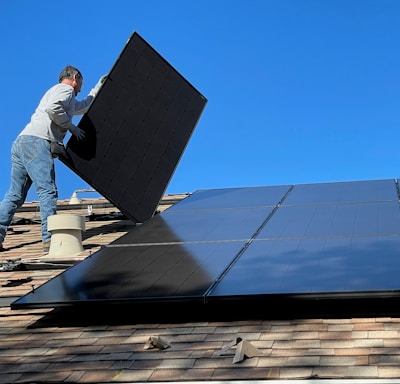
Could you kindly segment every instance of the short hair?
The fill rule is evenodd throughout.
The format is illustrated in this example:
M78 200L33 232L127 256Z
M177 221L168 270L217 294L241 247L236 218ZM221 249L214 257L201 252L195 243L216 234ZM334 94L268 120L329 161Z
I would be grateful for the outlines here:
M60 83L65 79L71 79L75 76L77 75L83 78L82 74L81 73L76 67L69 65L68 65L60 72L59 79L59 83Z

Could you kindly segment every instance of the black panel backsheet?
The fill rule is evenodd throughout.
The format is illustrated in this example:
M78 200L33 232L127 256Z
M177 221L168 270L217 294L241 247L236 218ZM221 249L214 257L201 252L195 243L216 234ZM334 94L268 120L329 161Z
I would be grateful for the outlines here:
M397 299L400 294L400 256L400 210L396 182L392 180L356 182L202 190L194 193L67 271L13 303L11 307L52 307L82 304L101 304L182 302L183 307L189 302L209 304L258 302L261 306L279 299L279 305L285 305L285 300L314 300L317 307L325 299L355 297L364 300L383 296Z
M78 126L86 131L86 140L78 141L72 136L67 145L68 159L63 162L116 206L128 217L137 222L144 222L152 216L172 176L206 104L206 99L150 46L138 34L134 33L110 72L108 78L88 111L82 118Z

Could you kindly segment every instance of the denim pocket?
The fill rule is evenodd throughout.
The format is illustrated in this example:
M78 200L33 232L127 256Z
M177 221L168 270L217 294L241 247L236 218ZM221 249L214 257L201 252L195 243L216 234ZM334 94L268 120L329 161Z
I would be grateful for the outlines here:
M28 136L20 136L15 143L15 146L13 146L13 157L14 154L22 160L28 162L34 160L38 157L40 142L42 139L36 137Z

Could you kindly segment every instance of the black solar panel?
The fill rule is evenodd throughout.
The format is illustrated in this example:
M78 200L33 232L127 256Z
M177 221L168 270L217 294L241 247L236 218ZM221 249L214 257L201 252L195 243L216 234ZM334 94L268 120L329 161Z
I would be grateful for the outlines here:
M326 298L341 299L345 297L368 299L379 297L398 298L400 293L400 258L398 252L400 245L400 213L397 181L393 180L218 189L197 191L72 268L13 303L11 307L54 307L58 306L149 303L157 305L167 302L196 302L206 306L231 302L242 304L255 301L263 306L278 298L281 306L288 300L302 300L306 297L315 299L314 306Z
M107 79L89 110L82 118L78 125L86 132L86 141L77 141L74 136L68 141L67 148L68 158L63 160L66 165L117 207L128 217L137 222L144 222L152 216L172 176L206 104L206 99L141 37L135 32L124 48L120 56L112 68Z

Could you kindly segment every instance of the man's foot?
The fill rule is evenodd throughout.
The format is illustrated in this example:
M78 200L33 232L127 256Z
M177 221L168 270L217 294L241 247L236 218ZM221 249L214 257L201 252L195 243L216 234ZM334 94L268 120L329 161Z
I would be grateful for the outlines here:
M6 249L4 248L2 243L0 243L0 252L6 251Z
M48 253L50 248L50 241L47 241L42 243L43 247L43 252Z

